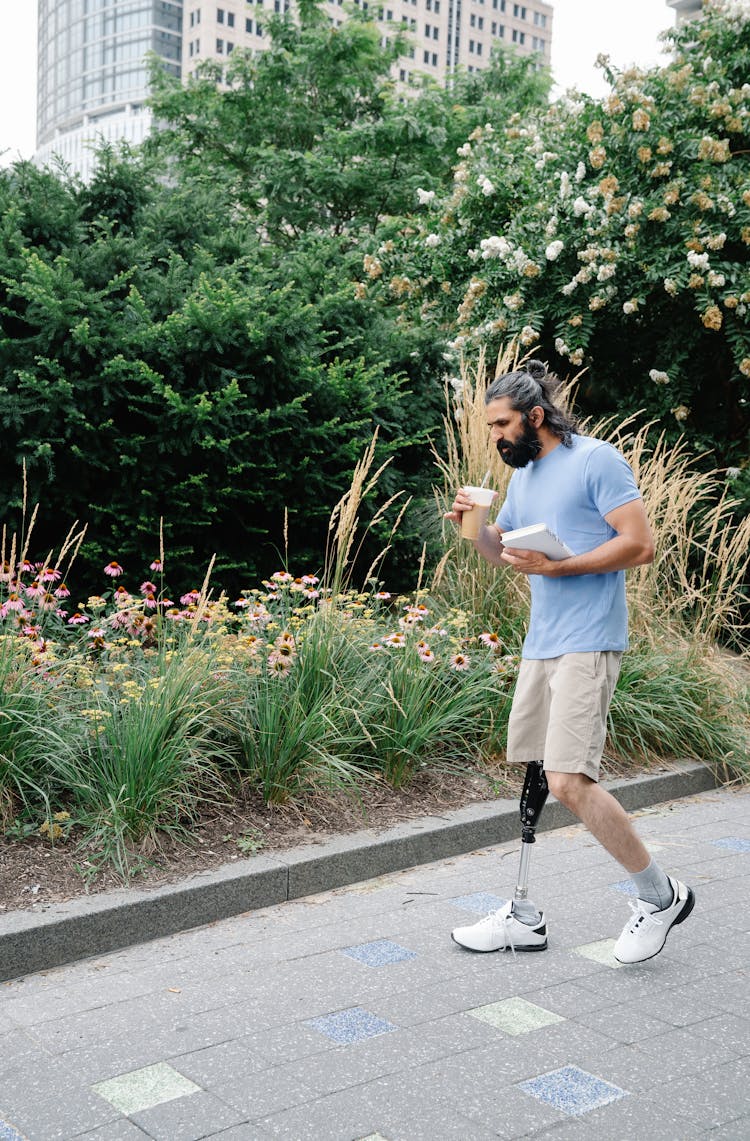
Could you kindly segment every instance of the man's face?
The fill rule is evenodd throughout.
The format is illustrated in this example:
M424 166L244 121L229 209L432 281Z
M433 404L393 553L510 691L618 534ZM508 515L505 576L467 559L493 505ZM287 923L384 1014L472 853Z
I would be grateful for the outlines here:
M524 423L522 413L512 408L509 397L500 397L487 404L486 410L491 439L495 444L502 459L509 467L522 468L537 457L542 448L537 429L530 422Z

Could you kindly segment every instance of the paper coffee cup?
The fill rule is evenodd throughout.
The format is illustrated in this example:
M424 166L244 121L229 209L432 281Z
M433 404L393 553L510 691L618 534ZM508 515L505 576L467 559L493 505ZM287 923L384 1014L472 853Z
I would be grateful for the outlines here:
M495 493L493 489L485 487L476 487L468 486L463 489L474 501L475 505L472 509L462 512L461 517L461 537L474 540L478 538L480 529L487 521L490 507L495 497Z

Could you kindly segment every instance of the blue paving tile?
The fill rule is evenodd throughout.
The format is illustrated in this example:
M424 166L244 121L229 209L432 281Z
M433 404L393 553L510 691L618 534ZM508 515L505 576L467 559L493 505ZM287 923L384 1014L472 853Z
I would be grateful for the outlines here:
M568 1065L559 1069L520 1083L518 1087L527 1093L571 1116L578 1116L606 1105L627 1095L628 1092L585 1071L574 1065Z
M609 885L612 889L634 897L637 897L637 889L633 879L625 879Z
M23 1135L8 1123L4 1121L0 1121L0 1141L26 1141Z
M353 1007L336 1013L307 1020L304 1024L318 1031L340 1044L349 1044L382 1034L397 1030L396 1026L376 1016L360 1007Z
M507 899L501 898L490 893L478 892L465 896L453 898L450 902L455 906L463 910L483 915L501 908L507 903Z
M750 840L742 838L728 837L712 841L713 845L725 849L736 852L750 852Z
M378 967L412 959L416 957L416 952L407 949L387 939L383 939L342 949L342 953L371 967Z

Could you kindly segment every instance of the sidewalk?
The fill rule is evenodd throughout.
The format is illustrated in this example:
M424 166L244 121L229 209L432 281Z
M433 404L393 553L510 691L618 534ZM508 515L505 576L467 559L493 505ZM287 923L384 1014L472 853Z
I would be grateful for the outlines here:
M640 833L665 867L696 888L695 913L671 933L663 953L641 966L620 967L611 956L612 943L627 918L627 887L616 865L578 824L539 835L531 865L532 896L547 910L551 947L544 953L472 955L450 942L449 931L494 907L513 889L519 844L512 842L276 905L142 945L0 984L0 1141L86 1138L95 1141L289 1138L295 1141L441 1141L523 1137L626 1139L747 1138L750 1134L750 960L746 933L750 870L750 791L716 790L637 812Z

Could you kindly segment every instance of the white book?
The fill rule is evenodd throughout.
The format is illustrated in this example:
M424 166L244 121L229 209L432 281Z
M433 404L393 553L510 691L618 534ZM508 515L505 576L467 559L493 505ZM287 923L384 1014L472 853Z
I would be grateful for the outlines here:
M550 559L559 560L572 556L574 552L563 542L544 524L542 523L503 532L501 536L501 543L506 547L537 551L543 553Z

